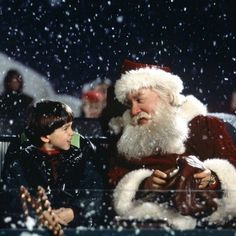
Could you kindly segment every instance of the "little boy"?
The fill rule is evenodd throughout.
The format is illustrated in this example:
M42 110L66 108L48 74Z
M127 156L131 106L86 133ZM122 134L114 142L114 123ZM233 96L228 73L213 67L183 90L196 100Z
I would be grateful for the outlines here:
M49 199L51 203L56 220L62 225L75 226L81 225L90 226L93 224L91 218L85 218L87 205L83 207L81 201L81 196L85 197L74 190L84 188L94 188L102 184L102 179L93 163L95 155L95 148L89 141L80 136L80 148L71 145L72 137L74 133L72 129L73 113L69 106L58 101L42 100L34 105L31 110L25 131L28 141L20 145L20 147L8 150L5 160L2 177L4 189L10 190L14 189L19 190L20 186L22 185L29 189L35 190L38 186L42 186L49 194ZM86 198L92 198L91 194Z

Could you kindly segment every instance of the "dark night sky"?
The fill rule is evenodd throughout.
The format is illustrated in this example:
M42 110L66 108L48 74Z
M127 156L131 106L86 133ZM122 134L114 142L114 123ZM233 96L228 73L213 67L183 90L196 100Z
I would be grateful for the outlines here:
M82 84L98 78L108 78L114 81L119 74L121 63L125 57L143 62L168 66L184 80L186 86L185 93L192 93L200 98L204 102L221 101L226 102L232 90L236 88L235 78L236 74L236 54L235 45L236 13L235 0L155 0L117 1L83 0L79 1L53 0L28 1L24 0L0 0L0 51L29 66L46 76L53 84L57 92L78 95Z

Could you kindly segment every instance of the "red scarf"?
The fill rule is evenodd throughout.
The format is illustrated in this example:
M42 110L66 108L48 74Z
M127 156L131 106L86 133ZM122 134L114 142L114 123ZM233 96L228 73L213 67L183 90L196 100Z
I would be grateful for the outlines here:
M60 161L60 159L56 158L48 158L48 160L50 164L52 169L52 174L54 182L55 181L57 181L58 177L58 173L57 168ZM48 155L49 156L54 156L60 153L62 151L58 150L48 150L41 148L40 151Z

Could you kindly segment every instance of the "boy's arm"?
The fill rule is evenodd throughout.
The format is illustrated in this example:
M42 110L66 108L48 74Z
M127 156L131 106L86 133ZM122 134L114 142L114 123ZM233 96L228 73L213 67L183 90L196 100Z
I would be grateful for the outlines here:
M85 161L84 171L81 175L80 187L81 193L74 199L72 208L74 212L75 216L74 222L78 225L82 225L89 226L96 224L100 220L99 217L102 211L103 191L100 190L104 188L104 177L105 173L104 164L103 159L104 161L104 154L101 150L99 146L94 145L88 138L81 136L80 141L80 146L83 157Z
M22 168L20 156L19 152L16 149L12 150L10 145L6 154L1 178L2 180L2 184L8 189L19 189L21 185L28 187L28 184L24 176L24 172Z

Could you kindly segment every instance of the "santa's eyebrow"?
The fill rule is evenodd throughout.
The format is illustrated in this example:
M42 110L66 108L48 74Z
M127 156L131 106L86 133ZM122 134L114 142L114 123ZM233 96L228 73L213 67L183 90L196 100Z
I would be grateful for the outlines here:
M145 93L143 92L139 92L138 94L133 97L136 99L137 99L141 97L144 97L145 95Z

